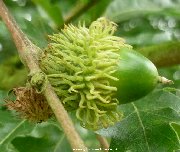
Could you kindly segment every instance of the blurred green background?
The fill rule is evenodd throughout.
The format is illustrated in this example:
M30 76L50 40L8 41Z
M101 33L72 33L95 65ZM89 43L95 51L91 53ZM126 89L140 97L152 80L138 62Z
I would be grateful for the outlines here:
M79 21L85 21L87 26L99 17L104 16L117 23L118 25L116 35L123 37L126 41L128 43L155 62L158 60L157 66L160 74L174 81L174 84L170 87L180 88L180 0L4 0L7 6L15 18L18 24L26 35L37 45L41 48L46 47L48 39L47 35L59 32L63 25L69 23L78 24ZM6 91L10 90L14 87L21 86L25 84L27 76L27 72L18 57L16 48L6 27L0 18L0 95L1 99L6 96ZM21 140L26 141L24 144L33 143L43 143L45 144L38 147L51 147L51 149L44 148L44 150L40 149L39 151L47 152L51 152L54 142L57 143L59 138L63 141L56 145L56 150L53 152L61 152L58 148L63 146L67 149L63 152L67 152L71 151L67 142L62 132L57 129L57 125L55 121L50 121L50 122L34 127L29 127L30 130L34 128L32 132L25 137L18 137L14 139L12 143L16 148L15 150L11 144L10 148L12 152L16 151L17 149L21 152L24 152ZM78 126L77 127L79 131L85 140L87 145L90 145L96 147L98 146L97 142L93 140L94 138L94 134L82 129ZM8 120L12 122L10 128L21 124L17 121L11 121L10 114L5 111L1 111L3 115L7 115ZM147 52L147 48L152 46L156 48L156 51L148 54ZM158 64L159 60L163 56L168 64ZM46 127L50 128L50 133L45 133ZM24 130L26 122L21 126ZM51 137L52 134L53 136L51 140L46 139ZM33 146L31 152L37 152L39 150L33 151ZM37 138L42 136L48 138ZM38 144L34 144L37 149ZM179 96L179 92L175 93ZM0 122L0 129L2 127ZM8 129L4 131L7 133ZM157 86L160 88L163 86Z

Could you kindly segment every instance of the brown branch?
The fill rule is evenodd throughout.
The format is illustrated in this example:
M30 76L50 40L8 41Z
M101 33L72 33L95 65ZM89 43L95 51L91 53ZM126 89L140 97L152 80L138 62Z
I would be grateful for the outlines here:
M83 149L81 150L74 150L78 152L81 151L85 151L87 149L84 144L80 137L79 136L77 132L76 132L71 120L70 119L67 113L62 104L60 104L60 102L57 96L54 92L53 89L49 83L46 90L44 94L48 102L54 113L55 114L58 121L61 125L64 130L65 133L70 143L72 148L75 149Z
M80 16L82 16L80 15L94 6L94 5L100 1L101 0L90 0L88 3L81 5L80 6L78 2L77 6L73 7L75 8L73 9L72 10L65 18L65 24L67 24L74 20Z
M180 41L173 41L169 42L163 42L165 43L155 45L142 48L139 49L140 54L141 53L148 58L158 67L162 67L175 65L180 64Z
M29 69L34 69L32 70L38 71L39 67L37 66L37 57L36 60L36 61L34 61L35 59L34 58L38 56L36 55L39 53L40 49L32 43L31 42L27 37L20 29L17 25L15 21L11 15L9 13L5 5L2 0L0 0L0 15L5 23L13 38L14 42L16 46L20 57L22 61ZM26 55L29 53L33 55L34 56L28 55Z
M105 151L103 152L108 152L109 146L107 139L98 134L96 134L96 137L100 144L102 149Z
M5 23L10 32L18 50L19 55L23 63L27 66L30 71L30 74L41 72L41 69L39 68L38 61L38 55L41 51L38 47L33 44L21 30L18 26L14 19L10 14L10 13L6 7L2 0L0 0L0 15ZM64 108L62 104L53 90L53 89L48 81L47 84L47 88L46 86L43 92L43 93L46 98L56 117L58 121L61 125L66 135L68 140L70 143L72 148L75 149L84 149L82 150L76 150L77 152L80 151L86 150L86 148L82 140L76 131L71 120L68 115L67 111Z

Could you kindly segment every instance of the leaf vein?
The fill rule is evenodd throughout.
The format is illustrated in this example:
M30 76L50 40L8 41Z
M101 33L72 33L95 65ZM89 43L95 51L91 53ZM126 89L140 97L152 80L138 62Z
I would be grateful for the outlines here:
M139 122L143 131L143 133L147 147L148 151L150 152L150 149L147 139L145 128L141 119L140 114L137 108L133 102L132 104L133 106L137 115Z

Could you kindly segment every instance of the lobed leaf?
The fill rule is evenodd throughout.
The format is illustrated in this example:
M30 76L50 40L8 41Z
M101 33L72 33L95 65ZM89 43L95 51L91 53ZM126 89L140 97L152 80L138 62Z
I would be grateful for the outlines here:
M101 130L99 132L100 134L105 136L112 137L110 147L113 152L117 150L123 152L127 151L136 152L152 152L156 151L161 152L169 152L177 150L180 148L179 132L180 124L180 98L177 96L166 90L159 90L152 93L144 98L133 103L120 106L120 108L124 113L124 119L118 123L114 126L107 129Z

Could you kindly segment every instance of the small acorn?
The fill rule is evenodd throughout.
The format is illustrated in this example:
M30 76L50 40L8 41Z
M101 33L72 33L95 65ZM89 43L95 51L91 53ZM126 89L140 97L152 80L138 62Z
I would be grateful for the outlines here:
M17 88L14 88L12 91L16 97L16 100L14 101L10 100L6 100L6 105L9 110L13 110L16 111L21 118L29 120L31 122L40 123L38 122L46 121L50 118L52 117L53 113L46 100L44 96L41 94L36 93L36 92L33 88L25 87L21 87Z
M47 76L56 93L67 110L69 111L76 110L76 116L80 121L82 126L86 128L95 130L112 125L121 119L122 115L117 109L118 105L121 104L131 102L144 96L154 89L158 82L159 78L157 70L153 63L146 58L132 50L131 46L125 43L124 39L113 35L116 29L117 25L103 17L93 22L88 28L80 24L76 27L70 24L63 29L60 33L49 36L51 41L43 53L40 60L40 67Z

